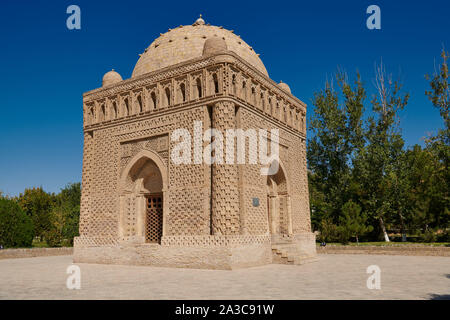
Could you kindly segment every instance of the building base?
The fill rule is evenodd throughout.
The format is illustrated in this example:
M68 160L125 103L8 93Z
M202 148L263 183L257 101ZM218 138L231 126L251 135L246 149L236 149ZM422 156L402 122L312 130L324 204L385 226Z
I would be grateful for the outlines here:
M116 264L123 265L146 265L150 266L207 269L218 269L229 270L264 265L274 263L291 263L287 260L276 260L277 256L273 249L272 239L270 235L237 235L233 236L167 236L162 238L161 244L142 243L142 239L123 239L116 241L112 239L75 237L74 252L74 263L83 263ZM316 256L314 233L291 236L291 247L295 247L301 255L296 258L296 262L312 261ZM289 250L292 257L293 250Z

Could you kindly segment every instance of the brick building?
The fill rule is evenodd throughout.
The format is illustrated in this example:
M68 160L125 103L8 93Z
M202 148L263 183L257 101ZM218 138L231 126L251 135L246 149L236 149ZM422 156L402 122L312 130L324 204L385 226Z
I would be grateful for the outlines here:
M311 232L306 164L306 105L291 94L288 84L271 81L258 54L234 32L206 24L201 17L192 25L180 26L161 35L141 54L130 79L125 80L114 70L104 74L102 87L83 94L84 136L80 236L75 239L74 262L82 262L229 269L273 263L300 263L315 260L315 235ZM204 161L196 155L194 148L205 150L215 138L204 136L199 145L192 144L193 160L189 163L178 163L171 158L178 142L173 133L181 129L195 137L196 124L201 123L203 131L211 128L223 132L228 129L257 130L279 129L276 137L272 132L266 142L278 140L278 171L270 176L261 174L262 163L247 163L241 164ZM249 139L245 139L245 154L248 158L255 147Z

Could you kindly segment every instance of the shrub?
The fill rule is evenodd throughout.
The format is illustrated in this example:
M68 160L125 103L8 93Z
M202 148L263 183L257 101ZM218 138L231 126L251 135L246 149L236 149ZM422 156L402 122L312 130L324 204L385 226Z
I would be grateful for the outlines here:
M0 244L6 247L30 247L34 236L32 219L25 214L17 203L13 200L4 198L0 198Z
M450 230L446 230L441 233L437 235L437 242L450 242Z
M332 221L329 217L328 219L324 219L320 222L319 229L320 233L319 236L319 240L322 242L331 242L336 241L338 234L337 227Z
M340 224L338 228L339 236L339 241L344 244L348 243L350 238L354 236L359 244L359 238L360 236L372 231L372 226L366 226L367 216L361 212L361 207L357 204L350 200L344 204L341 210L342 214L339 219Z
M430 243L432 242L436 242L436 236L433 230L432 229L428 229L423 233L422 237L424 242Z
M51 247L61 247L62 245L63 240L62 236L57 230L53 229L52 230L46 231L44 233L44 237L48 246Z

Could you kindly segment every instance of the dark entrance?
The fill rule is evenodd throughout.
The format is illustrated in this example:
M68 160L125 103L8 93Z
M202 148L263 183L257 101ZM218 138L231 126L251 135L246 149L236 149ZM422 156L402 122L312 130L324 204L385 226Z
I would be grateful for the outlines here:
M163 223L163 199L162 194L155 194L147 196L147 200L146 225L146 242L153 243L159 243L161 242Z

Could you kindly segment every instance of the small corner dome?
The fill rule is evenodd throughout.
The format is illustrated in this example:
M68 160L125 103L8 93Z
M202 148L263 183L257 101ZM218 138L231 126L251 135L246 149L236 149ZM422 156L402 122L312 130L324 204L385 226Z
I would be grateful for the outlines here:
M103 87L117 83L123 80L120 74L113 70L112 68L112 70L108 72L103 76L102 87Z
M291 93L290 87L285 83L281 81L280 82L278 85L280 88L288 92L289 93Z
M215 36L208 38L205 42L203 48L203 55L208 55L213 54L217 52L226 51L227 47L226 43L224 39L216 36Z

